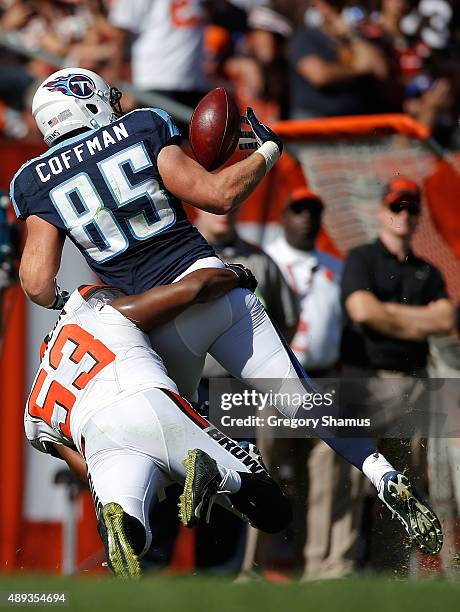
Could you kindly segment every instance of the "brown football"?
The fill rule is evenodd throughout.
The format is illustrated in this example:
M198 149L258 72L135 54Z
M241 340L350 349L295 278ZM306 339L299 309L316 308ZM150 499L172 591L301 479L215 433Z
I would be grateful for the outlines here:
M214 170L225 163L233 153L238 143L240 132L240 113L233 96L223 88L219 87L211 91L199 102L192 115L189 126L189 137L191 148L198 162L205 168L210 171Z

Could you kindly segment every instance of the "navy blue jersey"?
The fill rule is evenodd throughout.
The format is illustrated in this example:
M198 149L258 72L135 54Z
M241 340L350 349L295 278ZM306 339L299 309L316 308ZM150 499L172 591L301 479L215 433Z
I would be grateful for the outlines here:
M157 168L157 156L162 147L180 141L180 135L168 114L158 109L140 109L127 114L110 125L80 135L54 146L45 153L22 166L13 179L11 186L11 196L17 216L22 219L35 215L64 231L84 255L89 265L105 283L119 287L129 294L142 292L156 285L170 283L198 259L215 255L213 249L190 223L180 201L165 188Z

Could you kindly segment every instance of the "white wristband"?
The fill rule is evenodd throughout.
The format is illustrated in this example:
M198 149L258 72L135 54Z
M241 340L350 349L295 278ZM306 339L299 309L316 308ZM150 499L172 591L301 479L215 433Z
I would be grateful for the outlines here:
M271 141L267 141L258 148L256 152L264 157L266 165L266 174L271 170L279 158L280 156L280 152L278 146L275 142Z

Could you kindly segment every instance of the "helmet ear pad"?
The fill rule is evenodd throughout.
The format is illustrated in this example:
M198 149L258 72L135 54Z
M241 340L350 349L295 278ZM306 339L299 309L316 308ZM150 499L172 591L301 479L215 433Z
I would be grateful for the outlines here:
M122 94L116 88L111 88L105 80L92 71L80 68L67 68L54 73L39 86L34 96L32 104L32 112L38 127L43 135L45 142L49 145L69 133L83 128L94 129L107 125L117 118L117 111L121 111L119 103Z

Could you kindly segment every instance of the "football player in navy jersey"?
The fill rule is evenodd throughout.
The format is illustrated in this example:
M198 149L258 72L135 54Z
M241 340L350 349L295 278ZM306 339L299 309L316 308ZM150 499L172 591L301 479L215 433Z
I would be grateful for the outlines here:
M48 308L62 308L64 297L55 282L66 235L75 243L91 267L105 283L118 287L129 294L140 293L158 284L168 284L199 268L225 267L201 234L189 223L181 204L183 200L200 209L220 215L236 209L256 187L275 164L282 152L282 142L274 132L258 121L252 110L247 108L247 119L258 149L244 160L214 173L208 172L181 150L179 133L168 114L159 109L139 109L123 115L120 106L121 93L93 72L78 68L69 68L54 73L39 86L32 103L33 116L51 150L22 166L12 181L11 195L18 218L26 220L28 232L20 267L20 278L25 292L36 303ZM314 387L254 294L244 289L235 289L214 302L196 305L151 333L151 342L183 396L194 400L207 351L234 377L247 380L261 392L299 398L312 391ZM369 440L334 437L330 431L316 430L333 449L366 474L377 489L379 497L400 520L409 534L424 552L435 553L441 549L442 533L438 519L427 505L413 491L407 477L394 469ZM277 403L275 407L288 419L305 416L302 406L293 401Z

